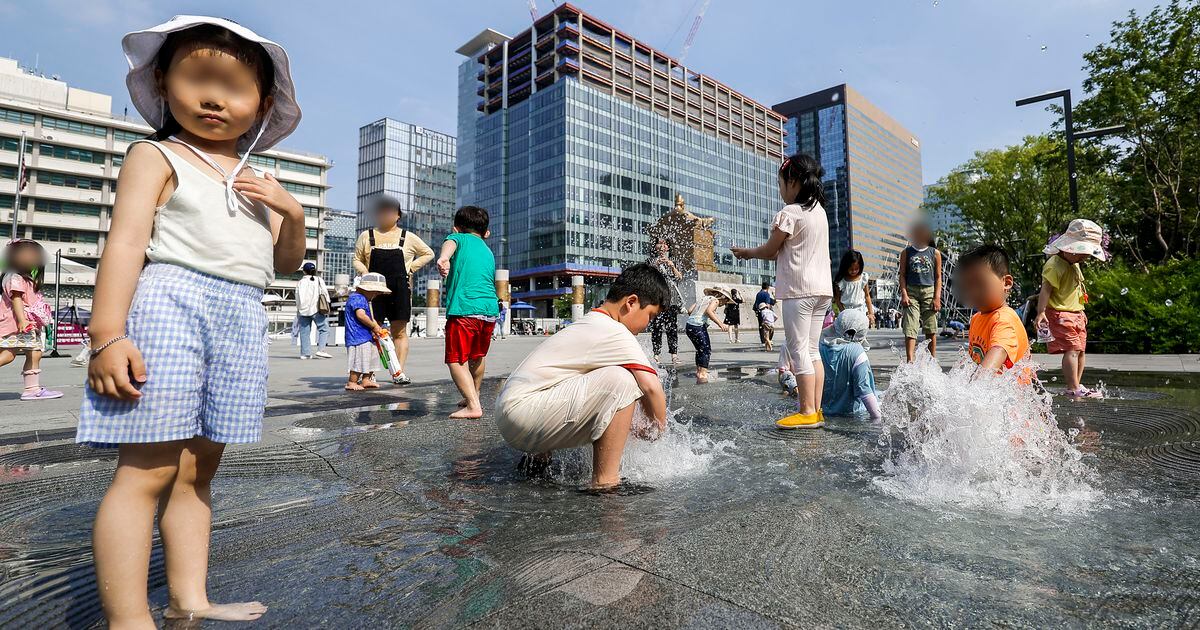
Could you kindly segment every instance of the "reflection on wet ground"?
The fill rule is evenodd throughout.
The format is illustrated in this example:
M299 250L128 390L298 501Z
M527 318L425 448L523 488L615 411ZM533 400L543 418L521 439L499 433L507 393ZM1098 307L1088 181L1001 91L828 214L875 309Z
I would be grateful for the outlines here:
M612 493L581 493L587 455L576 452L557 457L552 478L531 480L515 469L521 455L505 447L491 422L444 419L456 399L448 386L414 386L371 398L341 396L298 401L284 414L274 407L263 444L229 450L216 483L210 596L219 601L255 597L271 605L266 627L633 626L961 626L1050 627L1113 624L1136 627L1188 626L1200 615L1200 543L1194 535L1200 487L1200 429L1195 382L1184 377L1111 377L1107 387L1120 398L1055 404L1060 426L1079 429L1087 464L1095 468L1105 499L1085 514L1001 513L918 506L881 493L871 481L882 473L878 428L854 419L830 418L828 430L779 433L769 424L790 406L767 371L717 365L717 383L697 386L681 374L671 402L688 440L631 454L627 483ZM0 447L0 627L90 627L101 622L89 552L90 520L113 468L113 455L62 442ZM152 604L161 608L166 600L161 553L156 548L151 565Z

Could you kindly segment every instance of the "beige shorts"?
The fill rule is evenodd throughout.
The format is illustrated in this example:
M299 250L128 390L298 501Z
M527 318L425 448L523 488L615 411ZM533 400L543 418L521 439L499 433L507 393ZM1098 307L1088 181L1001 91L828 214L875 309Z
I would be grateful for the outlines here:
M608 427L615 413L638 400L642 394L632 373L624 367L611 366L594 370L565 380L550 388L535 392L518 400L506 401L497 411L497 424L502 437L514 448L528 452L539 453L588 445L600 438Z

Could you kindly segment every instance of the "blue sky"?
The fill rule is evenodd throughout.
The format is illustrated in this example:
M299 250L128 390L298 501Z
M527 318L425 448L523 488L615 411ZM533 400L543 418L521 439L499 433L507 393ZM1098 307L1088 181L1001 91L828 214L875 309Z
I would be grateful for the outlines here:
M1112 23L1133 8L1142 14L1156 3L1134 0L825 0L713 0L687 59L689 65L768 105L840 83L849 83L921 138L924 180L931 183L978 150L1017 142L1024 135L1047 129L1053 116L1037 107L1014 108L1014 99L1056 89L1081 89L1083 53L1106 40ZM290 55L305 120L284 145L329 155L337 164L330 175L330 205L354 209L358 126L388 116L455 135L457 47L487 26L512 36L530 24L527 0L374 1L281 1L0 0L0 53L32 66L36 56L45 75L57 74L73 86L112 94L117 114L129 103L124 84L126 68L118 40L126 32L158 23L177 13L212 14L231 18L284 45ZM578 0L574 4L633 36L677 56L700 0ZM551 0L537 0L543 13L553 7Z

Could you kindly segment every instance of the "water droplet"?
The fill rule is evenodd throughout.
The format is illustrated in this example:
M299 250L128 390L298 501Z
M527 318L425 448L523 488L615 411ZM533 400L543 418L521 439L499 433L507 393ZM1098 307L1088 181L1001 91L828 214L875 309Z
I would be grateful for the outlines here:
M831 96L831 100L835 102L839 100L840 100L840 95L836 92Z
M1058 377L1054 376L1056 377L1052 377L1051 380L1053 382L1057 382L1058 378Z
M937 7L939 4L939 0L933 0L933 2L932 3L934 7Z
M1040 48L1041 51L1046 51L1048 47L1046 44L1042 44Z
M1164 303L1167 307L1169 307L1173 306L1173 301L1170 299L1166 299Z
M1017 172L1013 174L1012 179L1014 180L1018 180L1021 178L1021 174L1018 172Z
M1070 178L1073 179L1077 179L1077 173L1071 173Z
M1170 383L1170 379L1166 379L1164 382L1164 385L1169 385Z
M1125 295L1128 294L1129 290L1127 287L1123 287L1120 291L1121 295Z
M1090 35L1089 33L1085 33L1085 38L1089 38L1090 40Z
M839 69L839 74L843 74L844 73L844 69L840 68Z

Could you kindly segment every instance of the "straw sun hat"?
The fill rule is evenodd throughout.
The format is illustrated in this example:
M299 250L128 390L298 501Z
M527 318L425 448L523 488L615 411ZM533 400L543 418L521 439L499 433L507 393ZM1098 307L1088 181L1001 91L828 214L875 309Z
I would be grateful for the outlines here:
M1044 254L1055 255L1061 252L1089 255L1094 257L1101 261L1105 261L1107 257L1103 247L1103 229L1095 222L1085 219L1076 219L1071 221L1066 232L1055 239L1044 248Z
M145 121L156 129L162 129L165 110L164 101L155 78L156 58L167 37L172 33L207 24L222 27L242 38L263 46L274 65L274 84L270 92L274 102L268 113L238 140L238 150L247 153L253 150L261 151L274 146L295 130L301 118L301 111L296 99L294 86L290 73L288 56L281 46L230 20L215 17L180 15L154 27L129 33L122 38L122 47L130 67L126 80L132 103Z

